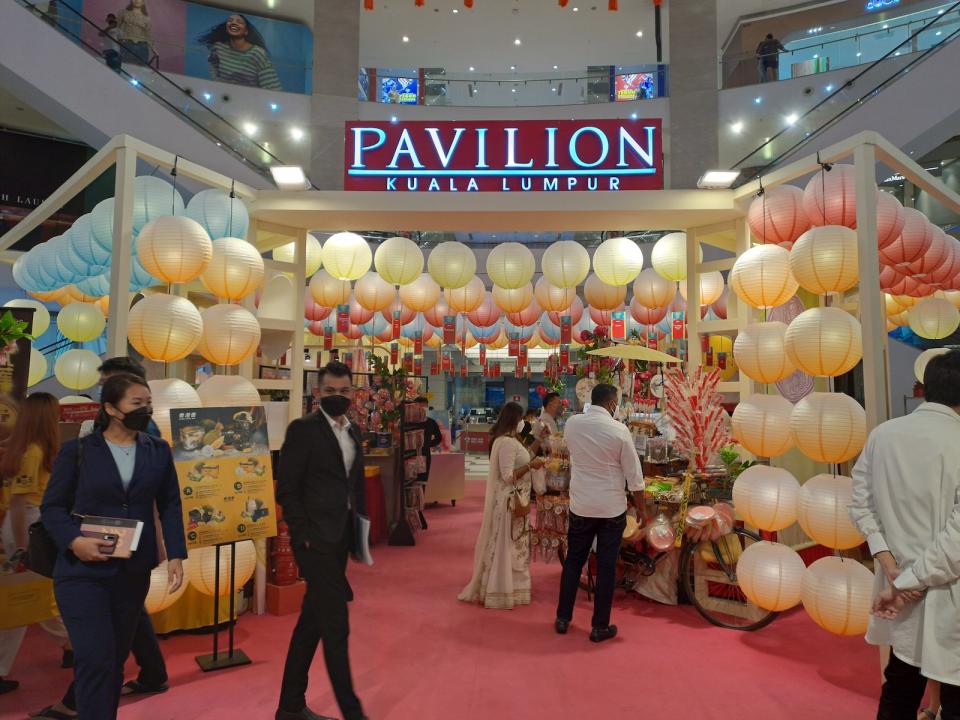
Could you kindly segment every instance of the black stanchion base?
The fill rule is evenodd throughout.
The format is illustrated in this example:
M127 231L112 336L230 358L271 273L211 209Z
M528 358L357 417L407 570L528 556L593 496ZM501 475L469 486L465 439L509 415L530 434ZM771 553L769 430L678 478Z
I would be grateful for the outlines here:
M195 658L202 671L206 672L233 667L252 664L251 659L241 650L235 649L231 658L228 652L222 652L215 656L213 654L197 656Z
M413 546L416 544L413 532L405 518L397 523L390 535L388 541L388 545L393 546Z

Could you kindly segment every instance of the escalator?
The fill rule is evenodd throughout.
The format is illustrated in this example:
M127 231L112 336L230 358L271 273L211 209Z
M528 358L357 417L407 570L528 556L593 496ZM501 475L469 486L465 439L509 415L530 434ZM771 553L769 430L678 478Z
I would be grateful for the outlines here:
M167 149L213 170L259 188L271 187L269 166L284 163L239 130L233 124L148 64L113 71L104 64L99 45L95 47L88 38L99 36L100 28L62 1L56 16L45 14L29 0L5 0L0 3L0 86L33 107L81 141L97 149L116 135L129 134L158 147Z

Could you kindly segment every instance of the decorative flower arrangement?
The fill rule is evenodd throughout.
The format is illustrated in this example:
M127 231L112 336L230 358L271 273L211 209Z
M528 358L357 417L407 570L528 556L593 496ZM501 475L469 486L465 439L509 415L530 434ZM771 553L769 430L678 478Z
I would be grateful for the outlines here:
M30 323L23 321L17 320L8 309L0 318L0 365L5 365L9 364L9 356L15 353L17 349L16 343L22 339L34 340L35 338L26 331Z
M354 395L354 402L351 412L352 418L363 432L392 433L400 419L401 406L404 399L411 399L417 396L418 386L416 381L408 377L408 372L399 366L392 369L383 357L371 353L368 359L369 367L374 376L371 387L357 390Z

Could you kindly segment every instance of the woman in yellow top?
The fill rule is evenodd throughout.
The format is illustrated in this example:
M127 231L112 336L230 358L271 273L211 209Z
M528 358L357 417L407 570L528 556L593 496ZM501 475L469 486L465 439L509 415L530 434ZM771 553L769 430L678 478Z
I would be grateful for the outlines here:
M39 519L41 501L48 482L54 459L59 451L59 403L55 397L47 393L34 393L23 402L15 425L0 461L0 475L7 512L1 529L3 546L7 557L7 570L17 572L27 545L29 526ZM26 626L0 631L0 694L16 689L17 683L6 679L26 632ZM69 647L65 628L59 616L40 623L65 650Z

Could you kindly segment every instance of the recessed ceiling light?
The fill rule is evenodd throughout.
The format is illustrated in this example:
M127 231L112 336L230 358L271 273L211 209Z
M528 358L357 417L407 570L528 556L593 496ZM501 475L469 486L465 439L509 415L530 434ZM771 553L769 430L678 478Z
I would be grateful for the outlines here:
M518 37L519 38L515 38L514 43L515 46L520 46L522 43L521 39Z
M516 88L512 88L511 91L512 93L516 93Z
M762 97L758 96L754 98L754 103L757 104L761 104L762 102Z
M551 87L551 91L554 92L558 91L557 90L557 88L555 87Z
M578 12L579 10L579 8L578 7L574 7L573 10L573 12Z
M274 112L275 112L279 111L280 107L278 103L273 102L269 104L270 109Z
M397 116L391 116L391 123L395 123L394 124L398 122L398 120Z
M511 71L515 71L516 70L516 66L515 65L511 65L510 67Z
M407 43L408 43L410 39L409 36L404 35L403 37L402 35L402 42Z
M291 138L295 141L301 141L305 136L305 132L301 128L295 127L290 128L290 134Z
M882 27L884 30L889 28L889 25L887 24L883 24Z
M744 125L743 121L736 121L730 125L731 131L735 134L739 134L743 131Z
M475 70L474 66L470 66L469 69L470 72L474 72Z
M636 37L641 38L643 37L643 32L644 31L640 30L636 32Z
M244 122L242 126L245 134L251 137L255 136L259 132L259 127L255 123L249 122Z
M799 119L799 115L796 113L789 113L785 118L785 122L789 125L794 125L797 121Z
M455 8L452 10L453 14L457 14L459 13L459 9Z
M208 92L204 92L203 95L204 100L208 101L208 102L212 100L213 99L213 95L212 94Z
M275 183L280 190L301 190L307 188L307 182L305 174L303 170L300 166L272 166L270 170Z
M856 55L856 57L860 57L862 56L862 52L857 52Z
M636 114L635 112L630 115L631 119L636 120L638 117L637 112Z
M828 92L828 93L833 91L834 87L832 84L830 84L825 87L825 91Z

